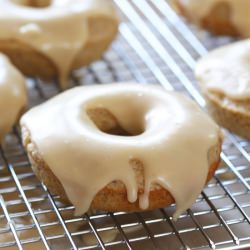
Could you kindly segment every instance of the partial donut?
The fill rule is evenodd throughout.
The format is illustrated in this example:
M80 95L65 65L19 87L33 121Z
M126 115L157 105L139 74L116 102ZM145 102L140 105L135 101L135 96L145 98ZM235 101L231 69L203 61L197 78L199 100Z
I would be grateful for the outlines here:
M250 21L249 16L250 2L247 0L197 0L173 0L173 4L174 3L179 13L186 17L190 21L203 28L208 30L215 34L220 35L240 36L245 37L250 37Z
M27 96L24 77L21 74L10 62L7 57L0 53L0 144L3 139L6 133L10 131L12 127L21 115L25 108L27 104Z
M177 93L167 92L156 86L123 83L80 87L69 90L34 108L25 114L21 120L23 143L28 153L34 171L40 180L44 182L53 193L60 195L62 199L69 201L76 207L76 214L82 214L90 208L111 211L138 211L158 208L166 206L176 202L177 206L176 217L186 209L190 207L200 193L206 182L210 180L219 164L221 143L221 136L219 127L192 101Z
M199 60L196 70L196 76L200 84L203 93L207 101L208 109L213 117L220 125L241 136L250 139L250 40L246 40L229 45L224 46L213 51Z
M89 64L95 60L99 59L103 53L109 46L115 37L117 33L119 21L112 3L110 0L79 0L69 1L53 0L49 1L41 0L5 0L0 2L0 51L8 55L14 64L26 75L31 76L35 76L47 79L51 79L57 77L62 87L66 87L68 75L73 70Z

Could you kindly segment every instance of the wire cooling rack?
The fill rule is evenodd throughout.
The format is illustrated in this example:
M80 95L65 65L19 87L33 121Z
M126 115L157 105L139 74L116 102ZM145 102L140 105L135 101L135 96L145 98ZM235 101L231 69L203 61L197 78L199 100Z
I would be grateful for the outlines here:
M137 213L107 213L93 212L80 217L73 217L73 207L60 203L58 197L53 196L47 191L46 187L35 178L20 140L20 134L18 128L14 128L0 148L0 248L13 249L143 249L250 249L250 143L227 132L223 148L222 163L215 177L203 191L193 206L176 221L172 220L174 206L149 212ZM124 21L120 28L120 34L116 41L102 59L89 67L75 72L72 78L72 86L81 84L106 83L116 81L136 81L142 83L157 83L168 89L174 89L188 95L204 107L204 101L197 89L193 74L196 59L207 52L207 50L230 42L229 38L217 38L186 25L184 21L176 15L166 0L114 0ZM57 84L46 84L38 80L28 79L31 106L38 104L58 93Z

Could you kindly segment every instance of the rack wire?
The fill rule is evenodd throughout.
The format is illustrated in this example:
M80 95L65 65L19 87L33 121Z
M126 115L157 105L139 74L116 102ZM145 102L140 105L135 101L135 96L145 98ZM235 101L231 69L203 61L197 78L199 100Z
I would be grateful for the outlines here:
M59 197L51 195L45 186L36 179L32 171L26 154L21 143L19 130L16 126L6 138L4 145L0 146L0 248L9 249L148 249L250 249L250 145L248 141L226 132L226 136L223 147L222 163L214 178L203 191L193 206L176 221L172 219L174 205L169 207L149 212L137 213L113 213L93 212L80 217L73 217L73 206L60 203ZM73 73L71 86L84 84L103 83L118 81L136 81L143 84L148 83L160 84L166 89L179 91L188 95L204 107L205 103L197 87L193 74L193 70L196 60L210 49L231 42L232 39L224 37L213 37L209 34L198 30L186 24L173 10L167 0L114 0L124 21L120 27L119 37L102 59L89 67ZM31 107L36 105L59 93L56 83L45 84L38 79L29 79L28 82Z

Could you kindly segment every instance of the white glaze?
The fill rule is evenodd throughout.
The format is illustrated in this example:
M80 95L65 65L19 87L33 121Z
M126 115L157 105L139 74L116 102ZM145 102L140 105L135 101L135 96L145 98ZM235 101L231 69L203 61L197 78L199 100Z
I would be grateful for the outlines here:
M15 1L24 5L19 5L12 0L1 0L0 7L0 39L15 39L32 47L46 55L55 65L58 71L60 83L64 88L67 83L66 80L70 72L72 64L74 61L77 55L83 48L88 38L88 16L95 15L103 15L112 18L117 19L111 0L63 0L51 0L51 4L47 7L39 8L35 8L24 6L30 1L24 0Z
M24 109L27 103L27 97L25 85L25 79L21 74L10 62L7 57L0 53L0 142L1 142L5 134L10 131L12 127L17 120L19 115L21 115L21 110Z
M196 69L196 76L200 83L201 87L213 92L221 93L232 99L239 100L244 100L250 98L250 40L249 39L242 41L219 48L211 52L207 55L202 58L198 63Z
M217 4L222 3L226 3L230 6L231 12L231 20L234 26L235 26L242 36L246 37L250 37L250 20L249 15L250 5L250 1L248 0L178 0L185 8L189 14L190 18L191 18L197 23L199 23L201 19L209 15L211 11Z
M148 195L152 183L158 183L170 191L175 199L177 204L176 218L183 211L191 206L201 191L205 183L209 167L208 160L208 150L218 143L220 131L218 126L213 122L211 118L199 109L197 105L185 97L177 93L164 91L158 87L151 85L144 86L136 84L127 84L123 83L80 87L69 90L41 105L32 109L22 117L21 124L27 127L31 134L32 139L42 156L53 172L61 182L70 200L76 208L76 214L81 214L87 211L94 196L109 183L115 180L120 180L126 185L128 202L135 202L139 197L141 209L146 209L148 205ZM109 110L118 120L120 125L132 135L141 128L144 132L135 136L119 136L107 134L99 130L88 116L86 110L99 107L103 107ZM129 162L133 157L143 162L145 177L144 194L137 198L138 189L135 175Z

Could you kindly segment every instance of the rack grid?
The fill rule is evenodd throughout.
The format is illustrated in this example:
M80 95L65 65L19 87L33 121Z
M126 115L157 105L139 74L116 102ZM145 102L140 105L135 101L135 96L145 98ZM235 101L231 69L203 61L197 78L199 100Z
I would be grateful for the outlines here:
M149 212L137 213L129 213L121 212L117 213L91 212L81 217L73 217L74 208L70 205L60 203L59 197L51 195L43 184L38 181L31 170L29 162L21 143L19 130L16 126L8 136L0 149L0 248L11 249L146 249L250 249L250 142L227 132L223 146L222 163L214 178L204 189L194 205L175 222L172 218L175 207L173 206ZM168 1L164 0L114 0L124 21L121 25L119 35L116 41L102 59L87 68L76 71L72 76L71 82L72 86L84 84L103 83L122 81L136 81L142 84L149 83L161 84L165 89L179 91L188 95L204 107L205 103L197 87L193 74L193 70L197 59L211 49L233 41L226 37L214 37L189 25L173 11ZM35 106L58 93L58 86L54 83L46 84L38 79L28 79L30 106Z

